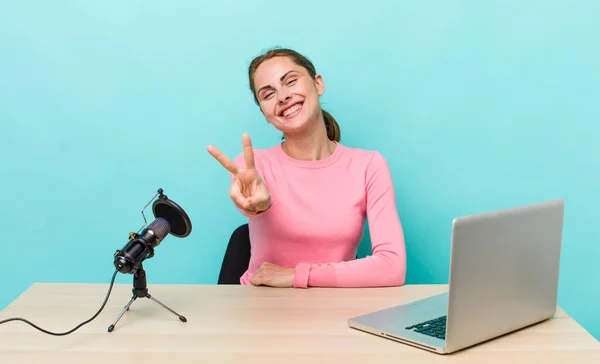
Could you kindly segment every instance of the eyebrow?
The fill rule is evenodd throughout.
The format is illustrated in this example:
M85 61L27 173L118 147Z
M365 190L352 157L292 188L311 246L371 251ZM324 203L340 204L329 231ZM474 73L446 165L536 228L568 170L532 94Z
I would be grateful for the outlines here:
M280 81L283 81L287 76L289 74L293 72L300 72L296 70L291 70L287 72L282 76L280 77ZM256 95L260 95L258 94L264 89L269 88L272 86L268 85L266 85L257 90Z

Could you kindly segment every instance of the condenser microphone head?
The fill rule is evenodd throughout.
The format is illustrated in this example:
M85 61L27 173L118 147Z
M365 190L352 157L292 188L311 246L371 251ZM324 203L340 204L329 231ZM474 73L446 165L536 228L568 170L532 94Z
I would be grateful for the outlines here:
M165 195L162 194L162 190L159 190L160 196L153 204L153 213L156 218L162 218L166 220L170 227L170 233L177 237L186 237L192 232L192 225L190 219L185 211L177 204L171 200Z
M149 224L146 230L147 231L149 230L153 232L156 238L157 243L155 244L157 245L168 235L171 229L170 225L166 219L162 218L158 218L150 224Z
M132 273L137 265L141 263L146 259L154 256L154 250L169 233L170 229L168 221L162 218L158 218L142 230L140 234L135 234L122 249L116 252L114 258L114 266L122 273Z

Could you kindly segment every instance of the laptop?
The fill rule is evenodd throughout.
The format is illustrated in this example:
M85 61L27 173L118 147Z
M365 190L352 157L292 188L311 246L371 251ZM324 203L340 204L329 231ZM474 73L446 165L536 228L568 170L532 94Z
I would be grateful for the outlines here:
M372 312L349 319L349 327L440 354L449 354L493 339L551 318L556 313L560 255L563 229L564 200L557 199L500 210L455 218L452 225L449 282L448 292L436 295L409 303Z

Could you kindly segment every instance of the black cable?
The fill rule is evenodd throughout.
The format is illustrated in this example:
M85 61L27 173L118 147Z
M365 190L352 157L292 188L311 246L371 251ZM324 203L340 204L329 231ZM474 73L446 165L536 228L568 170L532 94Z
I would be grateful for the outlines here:
M96 314L86 321L83 322L71 330L66 332L60 333L56 333L45 330L25 319L17 317L15 318L11 318L4 320L0 321L0 324L6 323L12 321L22 321L45 333L57 336L61 336L69 334L75 331L84 325L90 322L97 317L104 308L108 300L113 287L114 283L118 270L115 270L111 280L110 286L105 299L102 305Z

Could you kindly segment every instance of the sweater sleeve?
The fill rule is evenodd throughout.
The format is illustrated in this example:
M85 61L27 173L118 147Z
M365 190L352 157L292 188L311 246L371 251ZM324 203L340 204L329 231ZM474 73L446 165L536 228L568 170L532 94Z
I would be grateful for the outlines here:
M362 287L399 286L404 284L406 273L406 258L404 234L396 207L394 188L388 164L379 152L374 152L365 172L365 206L369 227L372 246L372 255L364 258L344 262L313 264L301 263L296 266L294 286L298 288L305 288L309 286L334 287Z

